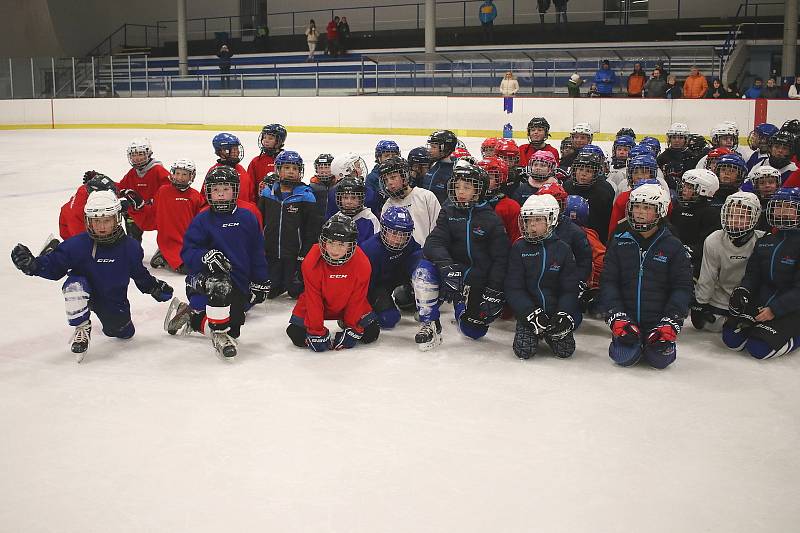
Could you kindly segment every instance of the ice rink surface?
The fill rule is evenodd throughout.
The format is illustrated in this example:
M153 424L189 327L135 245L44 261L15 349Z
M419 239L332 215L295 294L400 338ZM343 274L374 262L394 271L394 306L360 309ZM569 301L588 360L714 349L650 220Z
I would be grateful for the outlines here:
M201 175L214 160L208 131L50 130L0 132L0 238L2 287L0 369L0 532L140 532L144 531L403 532L797 532L800 521L800 354L762 362L725 350L716 336L686 327L679 340L677 362L666 370L615 367L607 356L608 329L598 321L586 320L576 335L577 351L571 360L556 360L544 347L536 358L521 363L512 353L513 322L495 323L484 340L469 343L444 319L444 344L434 352L420 353L412 342L417 326L409 316L369 347L318 355L293 347L284 332L293 302L283 298L249 312L235 362L217 359L208 339L198 336L171 338L161 329L166 306L130 288L136 335L127 341L104 338L97 325L84 363L76 364L67 344L72 331L66 323L59 283L24 276L14 269L8 254L17 241L38 249L49 232L57 233L58 209L79 185L84 171L93 168L119 180L128 169L124 147L134 136L149 135L156 157L168 165L177 158L194 158ZM376 135L290 134L286 147L301 152L310 178L314 156L321 152L357 151L371 164ZM254 154L258 132L242 132L246 165ZM156 276L167 280L184 297L182 276L157 271ZM404 153L425 141L418 137L395 137ZM156 248L153 234L143 241L147 261ZM481 139L466 139L467 147L477 154Z

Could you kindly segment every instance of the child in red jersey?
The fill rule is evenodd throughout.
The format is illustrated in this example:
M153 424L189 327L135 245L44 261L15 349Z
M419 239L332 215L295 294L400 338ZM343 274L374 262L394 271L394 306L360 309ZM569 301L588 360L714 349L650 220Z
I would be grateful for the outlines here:
M260 152L257 156L252 159L247 169L248 173L256 184L262 182L269 173L275 172L275 167L274 163L277 156L283 149L287 136L287 132L284 126L280 124L268 124L263 127L258 140Z
M347 216L337 213L326 222L322 229L318 244L314 244L302 263L302 272L305 288L293 310L286 333L297 347L306 347L316 352L353 348L358 342L369 343L376 341L380 330L376 316L367 300L367 295L371 272L370 262L362 250L356 245L357 231L352 220ZM336 334L332 341L323 320L341 320L345 328Z
M169 184L169 173L160 161L154 160L150 141L146 138L135 138L127 147L127 158L132 168L126 174L119 183L119 196L127 200L128 204L126 224L128 235L141 242L142 232L155 230L155 211L153 207L153 200L160 187Z
M83 183L63 206L61 207L59 217L59 232L62 239L65 240L78 234L86 231L84 210L88 197L91 192L103 190L110 190L117 194L117 184L108 177L93 170L84 173Z

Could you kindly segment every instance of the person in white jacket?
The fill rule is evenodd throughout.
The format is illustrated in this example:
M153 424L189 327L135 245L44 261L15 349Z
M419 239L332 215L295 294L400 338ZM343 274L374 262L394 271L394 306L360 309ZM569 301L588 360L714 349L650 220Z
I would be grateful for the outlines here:
M788 93L788 98L793 99L800 99L800 76L797 76L794 83L789 86Z
M748 260L754 249L757 241L765 232L754 229L758 223L761 211L761 203L754 193L740 191L728 196L721 209L721 224L723 229L711 233L704 243L700 274L695 286L695 301L690 308L692 325L696 328L714 332L721 332L723 324L729 315L729 302L732 291L741 283Z
M507 113L513 113L513 98L519 90L519 82L515 79L512 71L507 71L500 85L500 91L504 98L504 111Z
M311 18L308 24L305 29L305 34L307 39L307 43L309 51L309 55L306 61L309 62L314 60L314 55L318 40L319 36L314 20Z

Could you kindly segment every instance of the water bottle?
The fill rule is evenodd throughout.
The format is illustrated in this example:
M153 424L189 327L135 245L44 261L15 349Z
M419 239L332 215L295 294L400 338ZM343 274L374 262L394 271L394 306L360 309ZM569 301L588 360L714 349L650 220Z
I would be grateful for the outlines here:
M503 138L505 138L509 139L513 138L513 128L511 123L506 123L503 128Z

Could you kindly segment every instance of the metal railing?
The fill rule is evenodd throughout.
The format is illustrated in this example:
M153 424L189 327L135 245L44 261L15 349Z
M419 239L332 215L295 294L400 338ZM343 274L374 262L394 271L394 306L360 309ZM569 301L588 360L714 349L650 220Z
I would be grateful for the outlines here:
M160 38L159 32L162 28L157 24L153 25L134 24L124 23L96 46L87 52L86 57L107 55L111 55L118 51L117 47L128 48L149 48L159 46Z
M735 48L737 43L737 39L745 25L752 25L754 29L753 32L753 38L757 38L759 21L759 7L763 10L770 6L783 6L783 2L755 2L751 0L747 0L739 4L734 20L730 27L725 41L719 51L719 77L722 78L724 67L726 62ZM744 22L743 19L751 17L751 10L754 22Z

